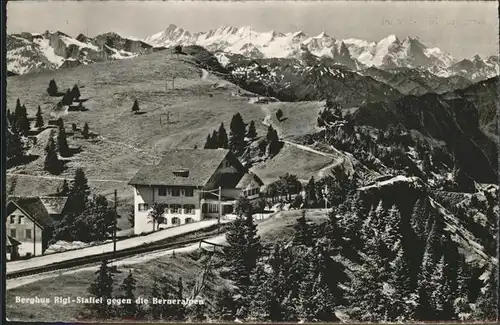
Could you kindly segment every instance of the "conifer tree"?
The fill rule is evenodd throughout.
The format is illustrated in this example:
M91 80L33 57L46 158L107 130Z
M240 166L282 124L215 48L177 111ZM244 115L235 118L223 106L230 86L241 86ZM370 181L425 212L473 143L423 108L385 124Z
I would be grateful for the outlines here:
M15 117L13 113L8 109L7 110L7 121L9 125L9 127L12 127L15 123Z
M208 136L207 134L207 138L204 146L204 149L212 149L211 138L212 140L210 133Z
M223 321L232 321L235 319L236 311L236 305L232 293L229 289L225 288L217 292L215 301L214 316L219 319Z
M88 206L90 198L90 189L87 178L82 168L78 168L75 173L74 179L71 184L71 188L70 193L68 200L68 205L75 214L79 214L83 212Z
M246 131L246 126L240 113L236 113L233 117L230 124L229 148L233 152L237 154L241 154L245 146L244 140Z
M56 96L58 93L58 88L54 79L51 79L49 83L49 85L47 89L47 93L51 96Z
M162 312L162 308L160 304L150 304L149 314L153 320L159 320L161 317ZM151 290L151 298L161 299L161 293L159 287L159 282L157 278L154 278Z
M283 111L280 109L278 109L276 113L276 119L277 117L278 121L282 121L281 120L283 116Z
M476 306L474 314L474 319L481 321L489 321L498 322L499 309L499 305L498 298L499 300L498 283L498 266L492 268L486 282L486 285L482 288L475 304Z
M86 139L90 138L89 137L89 127L87 122L85 122L82 132L83 137Z
M450 285L449 279L446 275L448 266L443 255L437 264L431 277L430 285L432 290L431 297L431 304L434 309L435 310L439 320L448 320L453 319L453 302L454 298L452 294L451 283Z
M36 116L36 121L35 126L36 128L40 128L44 126L44 122L43 117L40 106L38 106L38 108Z
M75 84L71 91L71 96L73 100L76 99L77 101L80 97L81 96L78 86Z
M6 143L7 149L6 151L7 159L12 162L15 163L19 162L24 155L26 150L26 146L20 134L16 125L14 124L11 129L6 131Z
M268 128L268 133L267 131L266 139L268 147L268 152L271 156L277 154L279 146L279 137L277 131L270 125Z
M70 152L68 143L67 142L66 134L64 124L62 118L60 118L59 121L59 130L57 138L57 144L58 150L60 154L62 157L66 157L70 156Z
M175 299L175 295L172 291L172 289L168 279L165 275L161 279L161 298L164 299L169 300ZM161 318L164 320L171 320L175 318L175 309L176 309L175 305L171 304L163 304L161 310Z
M294 235L293 242L297 245L304 245L309 247L312 246L312 232L306 220L306 211L304 210L303 209L301 217L297 219L297 222L294 227L295 232Z
M47 145L45 149L46 153L46 155L44 163L44 169L50 173L56 175L60 173L62 168L62 164L59 159L56 149L56 146L53 137L53 133L51 133Z
M316 187L316 183L314 177L312 176L306 186L306 203L308 207L316 207L317 203Z
M136 113L137 114L140 110L140 109L137 99L135 99L132 107L132 112Z
M108 260L103 260L99 269L95 274L97 275L95 280L88 289L89 294L90 294L94 297L103 299L103 303L94 304L90 304L86 307L90 310L92 315L97 318L102 319L110 319L113 315L113 306L107 304L107 300L112 298L113 289L113 285L114 279L108 264Z
M62 105L68 105L68 106L72 104L73 103L73 99L72 94L70 89L68 88L61 101Z
M70 193L70 189L68 184L65 178L61 187L58 192L58 195L62 196L66 196Z
M174 320L179 321L184 321L186 318L186 306L181 303L174 305L174 313L173 311ZM184 299L183 284L182 278L179 278L177 282L177 287L176 287L174 299L180 300L181 301Z
M129 270L129 273L121 285L122 297L120 298L129 300L131 303L122 304L120 310L120 314L122 317L135 319L139 313L139 307L136 303L136 299L135 295L136 285L137 282L133 276L132 271L133 270Z
M224 125L222 122L217 133L217 147L227 149L228 147L228 138L227 133L224 127Z
M256 129L255 122L252 120L249 125L246 137L250 139L255 139L257 137L257 133Z
M16 102L16 107L15 111L14 116L15 123L21 135L27 135L30 129L30 123L27 116L27 110L25 104L21 105L19 97Z

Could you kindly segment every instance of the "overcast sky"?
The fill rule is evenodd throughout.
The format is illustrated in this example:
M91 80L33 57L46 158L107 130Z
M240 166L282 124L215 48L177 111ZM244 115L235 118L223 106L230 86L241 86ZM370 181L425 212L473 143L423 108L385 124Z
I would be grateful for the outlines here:
M7 5L7 33L15 33L23 31L41 33L47 30L59 30L73 36L83 32L91 36L105 32L114 31L123 36L131 36L143 38L165 29L171 23L193 32L203 31L224 25L241 26L249 25L258 31L275 30L281 32L292 32L301 30L310 35L316 35L323 31L335 38L358 38L375 42L393 33L401 39L407 36L418 37L427 46L438 47L459 59L477 54L484 56L498 54L498 16L497 2L367 2L361 1L345 2L341 1L307 2L250 1L246 2L210 2L192 1L188 2L132 1L49 1L9 1Z

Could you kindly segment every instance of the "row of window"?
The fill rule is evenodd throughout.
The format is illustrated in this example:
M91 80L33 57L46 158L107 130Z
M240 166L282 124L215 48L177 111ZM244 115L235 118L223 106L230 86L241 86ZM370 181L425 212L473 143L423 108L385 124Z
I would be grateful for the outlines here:
M10 218L10 224L15 224L16 222L16 217L15 215L11 215ZM17 216L17 222L18 224L22 224L23 222L23 216Z
M28 239L32 239L32 230L30 229L25 229L25 238ZM15 238L17 237L17 230L15 229L10 229L10 237Z
M246 190L243 192L244 196L251 196L259 194L259 189L257 188L253 188L255 189Z
M176 197L181 196L192 197L194 196L194 192L193 188L177 188L159 187L158 190L158 195L161 196L172 196Z
M170 204L167 209L166 207L165 209L165 213L178 214L195 214L195 205L189 204L183 205L183 206L179 204ZM149 205L146 203L139 203L138 206L138 210L141 211L145 211L149 210Z
M176 217L172 217L171 220L171 225L180 225L181 223L180 218ZM185 224L193 223L194 221L194 219L192 218L186 218L185 220ZM162 221L162 223L167 225L168 223L168 218L163 218Z

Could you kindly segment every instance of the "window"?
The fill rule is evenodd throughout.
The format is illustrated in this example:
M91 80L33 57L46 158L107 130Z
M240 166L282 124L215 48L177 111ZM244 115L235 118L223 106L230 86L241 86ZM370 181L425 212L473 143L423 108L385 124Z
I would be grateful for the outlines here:
M26 239L32 239L32 234L31 229L26 229L25 235Z
M172 214L176 214L180 213L181 205L177 204L171 204L170 207L170 211Z
M186 204L188 205L184 205L184 213L187 214L194 214L195 212L195 206L191 204Z
M172 220L172 225L179 225L180 223L180 219L177 217L173 217Z
M193 223L194 221L194 219L192 218L186 218L185 221L186 224Z
M219 212L218 205L216 204L208 204L208 213L214 213Z
M159 187L158 191L158 195L161 196L167 196L167 188L165 187Z
M192 197L194 196L193 189L191 188L186 188L184 191L184 195L188 197Z
M139 203L138 206L138 210L141 211L147 211L148 209L148 204L146 203Z
M15 216L13 215L11 216L10 217L10 223L13 224L15 223Z
M10 237L15 238L16 236L16 229L10 229Z
M178 188L172 188L171 192L172 194L172 196L180 196L180 189Z
M23 216L18 216L18 224L22 224Z

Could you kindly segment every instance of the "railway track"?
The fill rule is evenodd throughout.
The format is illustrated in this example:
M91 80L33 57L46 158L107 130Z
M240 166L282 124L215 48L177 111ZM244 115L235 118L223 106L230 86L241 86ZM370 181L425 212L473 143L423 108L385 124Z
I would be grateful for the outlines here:
M209 231L205 230L199 234L195 233L193 238L176 240L175 238L166 239L158 243L158 242L125 249L114 252L108 252L101 254L77 258L54 263L38 267L29 268L12 272L6 274L6 279L12 279L59 270L63 270L85 265L94 264L103 260L115 260L136 255L160 250L180 248L190 244L196 243L212 237L224 231L224 227L221 227L220 232L217 228L209 227Z

